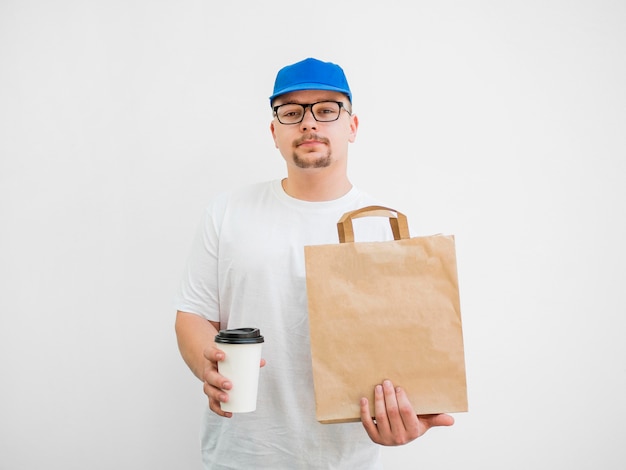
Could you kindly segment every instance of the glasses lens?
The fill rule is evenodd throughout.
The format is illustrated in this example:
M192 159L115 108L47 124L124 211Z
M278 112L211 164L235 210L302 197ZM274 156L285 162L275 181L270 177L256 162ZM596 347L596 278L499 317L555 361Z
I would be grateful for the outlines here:
M299 104L287 104L277 107L276 114L280 122L286 124L298 123L302 120L304 112L304 107Z
M340 112L340 105L336 102L332 102L323 102L317 103L312 107L312 111L316 120L318 121L325 122L334 121L338 119Z

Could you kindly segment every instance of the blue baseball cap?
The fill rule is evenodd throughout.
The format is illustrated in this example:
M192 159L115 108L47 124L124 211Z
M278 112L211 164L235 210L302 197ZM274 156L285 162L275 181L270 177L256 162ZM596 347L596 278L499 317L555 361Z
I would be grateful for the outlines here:
M284 67L277 73L273 93L270 98L270 105L276 97L291 92L305 90L324 90L335 91L343 93L352 101L352 95L344 72L340 66L330 62L325 62L312 58L308 58L304 60Z

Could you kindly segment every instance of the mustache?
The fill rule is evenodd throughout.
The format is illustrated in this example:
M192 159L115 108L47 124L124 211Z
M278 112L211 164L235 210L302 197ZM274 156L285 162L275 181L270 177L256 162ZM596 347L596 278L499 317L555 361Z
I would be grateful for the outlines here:
M293 145L298 146L307 141L317 141L328 145L329 141L327 138L320 136L316 134L311 133L302 136L296 140L295 140Z

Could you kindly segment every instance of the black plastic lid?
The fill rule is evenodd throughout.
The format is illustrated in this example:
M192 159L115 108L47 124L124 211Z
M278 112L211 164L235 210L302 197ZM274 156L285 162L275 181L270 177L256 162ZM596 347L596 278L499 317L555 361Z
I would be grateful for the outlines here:
M259 328L239 328L237 329L220 330L218 335L215 336L215 343L241 344L262 343L265 339L261 336Z

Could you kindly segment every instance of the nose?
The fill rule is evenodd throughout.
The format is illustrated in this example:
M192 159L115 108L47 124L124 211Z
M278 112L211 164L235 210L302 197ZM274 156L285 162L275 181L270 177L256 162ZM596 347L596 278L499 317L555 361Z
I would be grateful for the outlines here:
M317 122L314 117L311 106L307 106L304 111L303 119L300 124L302 130L317 129Z

